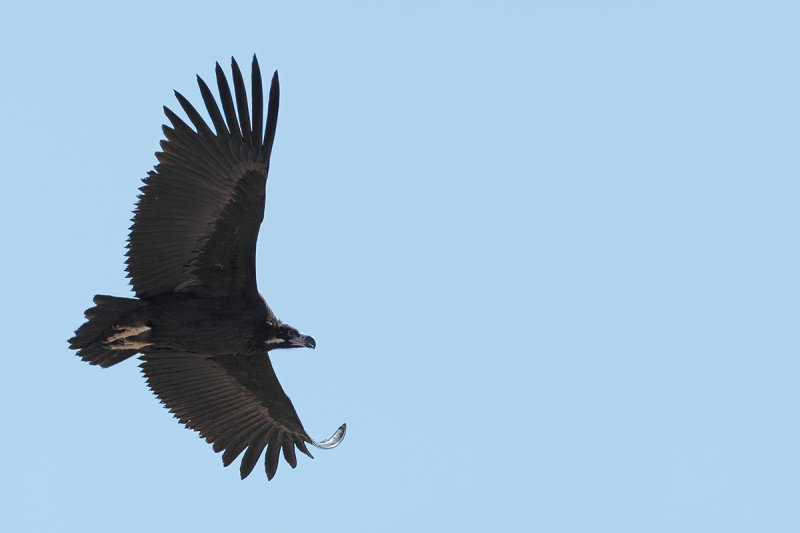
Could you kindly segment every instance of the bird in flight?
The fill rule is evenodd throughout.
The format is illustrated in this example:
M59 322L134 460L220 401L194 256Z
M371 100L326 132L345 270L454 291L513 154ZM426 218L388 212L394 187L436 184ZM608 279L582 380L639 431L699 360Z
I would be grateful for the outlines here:
M345 423L329 438L318 443L310 438L277 378L268 354L275 349L317 346L313 338L278 320L258 291L256 283L256 241L264 213L266 183L277 121L279 94L278 72L272 76L264 124L264 103L261 74L254 55L251 81L252 101L249 107L244 80L236 61L232 59L233 92L219 63L215 70L220 104L200 76L196 77L213 130L183 95L174 92L191 126L167 107L163 109L172 126L164 126L157 166L145 178L134 213L127 246L127 273L137 299L98 295L84 316L88 319L68 342L84 361L106 368L139 354L141 368L151 390L182 424L196 431L221 454L226 467L243 453L240 468L242 480L250 474L266 448L264 465L269 480L275 475L281 454L293 469L297 463L295 448L311 457L305 443L324 449L338 446L346 432Z

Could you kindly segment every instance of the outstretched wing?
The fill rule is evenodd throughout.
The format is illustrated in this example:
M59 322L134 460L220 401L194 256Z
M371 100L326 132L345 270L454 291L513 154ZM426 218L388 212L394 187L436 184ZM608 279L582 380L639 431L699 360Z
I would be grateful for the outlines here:
M262 137L263 111L262 81L258 64L254 55L252 69L252 115L249 110L245 85L237 63L232 60L235 102L223 70L216 64L216 75L222 111L206 84L198 77L200 90L215 132L209 127L194 107L179 92L174 93L194 129L165 106L165 113L172 125L162 127L167 140L161 142L162 151L156 154L159 162L144 181L129 235L127 269L136 296L145 298L168 292L181 292L207 296L216 296L256 290L255 269L255 250L258 232L263 218L266 181L278 114L279 92L277 72L272 77L265 130Z
M207 355L191 353L153 353L143 355L141 367L151 389L178 419L189 428L197 431L218 452L223 451L223 465L228 466L244 451L240 467L241 478L249 475L266 447L265 468L269 480L275 475L281 453L293 469L297 464L295 448L311 457L305 443L325 448L335 447L343 438L346 427L342 425L330 439L317 443L310 438L304 429L290 400L281 387L267 354L231 355Z

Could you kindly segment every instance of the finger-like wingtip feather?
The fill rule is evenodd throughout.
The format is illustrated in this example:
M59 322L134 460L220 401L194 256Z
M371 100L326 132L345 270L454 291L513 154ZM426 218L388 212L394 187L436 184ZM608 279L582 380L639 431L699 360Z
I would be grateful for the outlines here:
M263 123L263 90L261 74L257 59L254 53L252 64L251 73L252 103L253 107L252 112L252 139L251 143L254 149L259 150L261 146Z
M240 138L241 133L229 85L227 79L223 70L219 63L216 63L215 71L220 99L225 117L228 125L229 132L235 137Z
M210 89L198 74L197 78L197 82L200 89L203 100L209 113L209 115L216 130L217 135L224 135L228 133L227 126L222 116L218 105Z
M295 452L295 446L293 442L287 442L282 445L283 453L284 457L288 464L294 469L297 465L297 460Z
M211 136L215 135L213 133L204 120L189 101L179 92L175 90L175 95L184 110L198 133L203 133Z
M164 106L163 110L166 116L171 123L174 130L191 130L191 128L175 113L168 107Z
M276 70L273 75L271 82L265 131L263 144L268 158L271 154L273 144L277 125L278 112L280 95L278 72Z
M275 430L265 430L261 435L251 442L241 461L240 470L241 479L246 478L252 471L269 439L270 435Z
M269 443L265 457L265 468L267 475L269 481L275 476L278 466L281 446L279 441L273 441Z
M246 90L241 72L237 63L232 56L231 61L235 96L242 136L245 143L249 143L252 138L252 134L250 124L249 109Z
M306 446L304 441L299 439L294 442L299 450L308 456L313 459L313 456L309 451Z

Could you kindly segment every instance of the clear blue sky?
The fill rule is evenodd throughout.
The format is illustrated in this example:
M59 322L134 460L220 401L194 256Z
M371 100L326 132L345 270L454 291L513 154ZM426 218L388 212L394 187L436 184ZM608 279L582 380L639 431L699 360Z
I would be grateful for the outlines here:
M800 226L800 76L798 66L800 8L793 2L429 2L420 3L162 2L141 1L124 8L91 3L17 3L4 9L0 27L3 61L2 194L0 198L3 363L0 510L4 530L17 532L266 531L529 531L549 533L800 532L800 297L798 237ZM164 103L176 109L173 88L199 102L195 73L212 80L215 60L227 65L232 54L246 65L255 51L265 72L279 69L283 96L258 257L259 287L279 317L317 338L318 348L275 354L277 372L312 437L325 438L343 421L350 431L342 445L292 469L282 463L272 483L259 473L242 482L201 439L178 424L148 391L134 361L104 371L77 360L65 345L95 293L129 295L123 268L124 242L140 180L155 163Z

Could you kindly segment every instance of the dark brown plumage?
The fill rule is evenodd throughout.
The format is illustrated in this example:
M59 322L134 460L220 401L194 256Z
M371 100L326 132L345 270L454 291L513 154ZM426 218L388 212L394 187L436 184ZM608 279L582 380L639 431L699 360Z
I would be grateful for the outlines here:
M264 212L265 188L277 120L279 95L277 71L272 78L264 132L262 79L255 55L252 67L252 115L249 109L244 81L236 61L232 61L233 94L218 63L216 73L221 109L207 85L198 77L198 84L214 130L209 127L194 107L179 93L174 93L193 128L165 106L164 111L172 126L163 126L165 137L157 156L159 162L144 181L129 235L127 269L137 299L98 295L86 313L87 321L69 342L83 360L102 367L112 366L138 353L149 387L181 422L200 433L222 456L225 467L243 453L240 469L242 479L250 474L264 450L267 478L274 477L281 453L293 469L297 464L295 448L310 456L306 443L322 448L336 447L344 436L346 425L342 425L332 437L318 444L308 436L274 372L267 352L276 348L315 347L315 340L280 322L258 293L255 274L256 241Z

